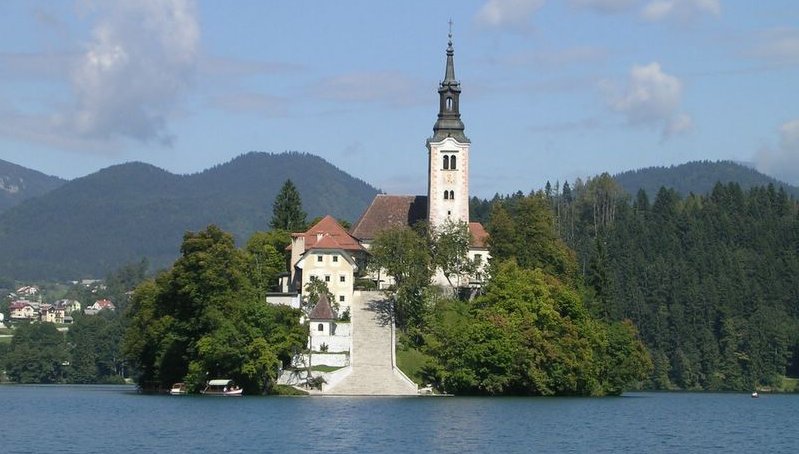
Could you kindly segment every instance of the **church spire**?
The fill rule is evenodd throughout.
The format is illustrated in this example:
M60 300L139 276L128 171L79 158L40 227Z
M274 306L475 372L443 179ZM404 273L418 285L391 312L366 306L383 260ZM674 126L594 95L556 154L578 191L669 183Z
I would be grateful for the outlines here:
M446 64L444 80L440 84L438 91L440 99L440 106L437 120L433 128L434 134L431 140L435 142L443 140L444 138L451 137L462 143L467 143L469 142L464 133L464 125L460 118L459 107L459 98L461 91L459 82L455 79L454 62L454 52L452 40L452 21L450 20L449 24L448 45L446 52Z

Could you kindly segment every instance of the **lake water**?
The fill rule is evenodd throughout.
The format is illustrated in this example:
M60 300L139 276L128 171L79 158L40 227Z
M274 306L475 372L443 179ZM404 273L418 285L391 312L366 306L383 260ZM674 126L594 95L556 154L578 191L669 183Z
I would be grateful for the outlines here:
M636 393L614 398L461 398L223 397L139 395L129 386L26 386L0 386L0 453L126 453L317 452L426 452L681 453L706 452L743 453L794 453L799 451L799 395L763 395L757 400L743 394Z

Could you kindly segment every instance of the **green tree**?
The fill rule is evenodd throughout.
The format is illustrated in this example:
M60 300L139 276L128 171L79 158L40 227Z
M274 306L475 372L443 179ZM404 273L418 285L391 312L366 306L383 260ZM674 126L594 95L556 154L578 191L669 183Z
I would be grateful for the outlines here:
M12 381L19 383L40 383L47 384L58 383L63 381L68 358L64 336L52 323L32 323L19 325L16 329L8 350L3 361L7 376Z
M292 232L305 230L306 226L306 213L303 211L301 198L298 190L291 180L287 179L284 183L273 204L273 214L270 226L274 229L279 229Z
M289 359L291 351L304 345L307 332L297 321L300 315L299 311L284 307L270 306L259 300L247 275L247 253L235 247L232 236L212 225L198 233L186 233L181 249L181 256L171 269L138 287L133 296L128 315L130 322L124 341L125 354L139 372L138 382L145 387L168 387L172 382L184 381L197 391L208 378L229 377L242 384L247 393L263 393L274 382L279 364Z
M284 251L285 245L281 251L276 248L282 246L282 243L273 232L256 232L250 238L245 247L248 274L260 300L264 298L266 293L273 290L277 285L277 277L279 273L286 271L287 267L286 255Z
M410 325L417 326L423 325L427 309L425 298L425 292L430 284L433 272L432 260L427 240L419 233L408 227L399 227L385 230L379 233L374 240L370 248L370 267L379 272L385 273L395 281L391 295L395 303L394 308L397 324L403 328Z
M468 253L471 240L471 236L468 226L465 222L454 222L447 220L444 224L435 229L431 234L432 264L439 269L453 288L464 284L463 279L466 279L468 285L468 278L476 272L479 265L469 258Z

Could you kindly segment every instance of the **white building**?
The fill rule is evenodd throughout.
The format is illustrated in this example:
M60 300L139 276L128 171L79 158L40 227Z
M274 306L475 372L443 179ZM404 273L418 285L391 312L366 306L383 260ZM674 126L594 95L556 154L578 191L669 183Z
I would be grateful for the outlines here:
M351 304L354 280L365 255L365 250L358 241L347 232L333 217L328 215L305 232L292 234L291 253L291 280L293 288L302 295L311 279L317 279L325 283L334 297L333 306L338 308L339 314L346 312Z

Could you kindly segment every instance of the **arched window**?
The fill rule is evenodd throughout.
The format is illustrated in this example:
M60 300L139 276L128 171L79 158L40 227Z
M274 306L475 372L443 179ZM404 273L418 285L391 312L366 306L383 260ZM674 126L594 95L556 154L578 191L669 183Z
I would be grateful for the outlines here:
M318 331L324 331L324 325L323 323L319 323L318 326Z
M449 191L445 190L444 193L444 200L448 200L449 198Z
M443 158L443 168L444 170L448 170L449 168L449 157L448 155L444 155Z
M452 156L450 159L450 169L452 170L456 170L456 156Z
M447 97L446 100L446 110L448 111L452 111L453 109L453 101L451 97Z
M450 190L449 193L449 198L450 200L454 200L454 191Z

